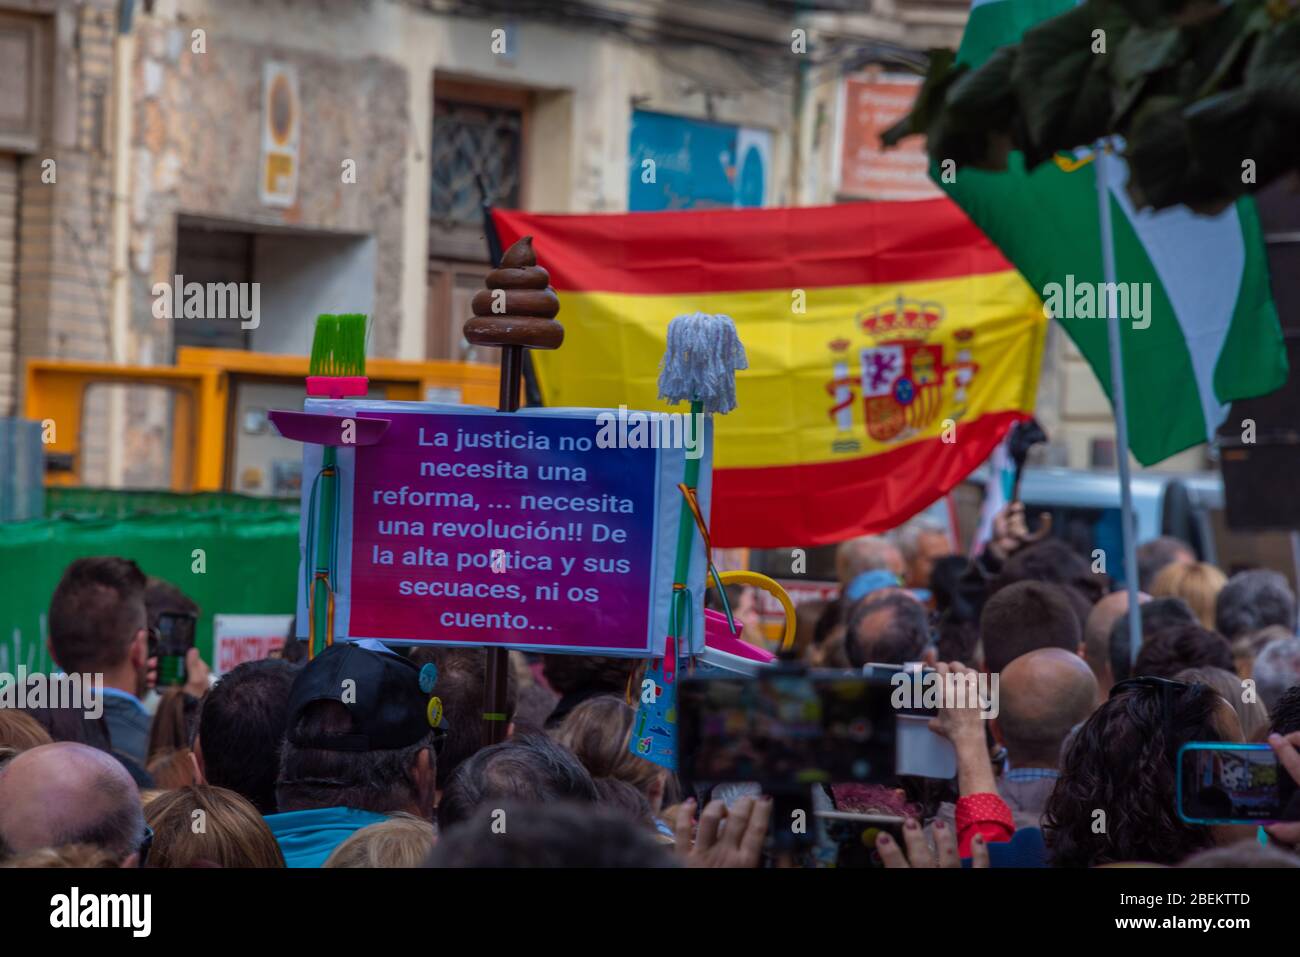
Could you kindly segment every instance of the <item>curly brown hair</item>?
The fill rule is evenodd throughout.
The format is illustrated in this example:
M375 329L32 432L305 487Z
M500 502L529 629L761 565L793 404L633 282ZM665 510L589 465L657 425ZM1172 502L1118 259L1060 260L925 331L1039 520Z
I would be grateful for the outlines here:
M1174 683L1162 687L1154 682L1121 690L1095 711L1078 730L1066 750L1059 779L1047 803L1042 825L1052 866L1087 866L1132 861L1172 864L1213 843L1210 828L1183 822L1176 809L1176 756L1181 745L1191 741L1223 741L1223 734L1215 718L1230 705L1206 685Z

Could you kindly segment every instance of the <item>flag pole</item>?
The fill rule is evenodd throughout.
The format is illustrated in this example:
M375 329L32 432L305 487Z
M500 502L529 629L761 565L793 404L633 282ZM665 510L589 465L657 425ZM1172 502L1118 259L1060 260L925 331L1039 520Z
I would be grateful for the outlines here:
M1117 284L1108 174L1110 140L1102 139L1094 150L1104 284L1107 294L1104 298L1107 323L1112 403L1116 421L1117 460L1121 497L1121 530L1128 606L1126 614L1128 626L1131 664L1135 665L1140 648L1141 636L1138 596L1137 564L1126 407L1120 323L1116 302L1118 288Z

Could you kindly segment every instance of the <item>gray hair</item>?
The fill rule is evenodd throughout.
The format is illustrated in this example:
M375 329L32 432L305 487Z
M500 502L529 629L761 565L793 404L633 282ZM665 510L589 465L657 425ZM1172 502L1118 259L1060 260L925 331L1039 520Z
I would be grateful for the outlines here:
M928 516L921 515L914 518L899 528L895 533L895 540L906 562L910 562L916 558L919 552L919 545L921 537L928 534L940 534L946 537L947 531L942 523Z
M899 553L899 549L889 537L880 535L856 537L839 544L836 554L836 570L842 585L847 585L851 580L864 572L883 569L889 570L891 553Z
M1259 698L1271 714L1282 695L1291 687L1300 684L1300 638L1292 636L1272 641L1261 650L1255 660L1253 674Z
M1219 632L1230 640L1248 632L1257 631L1270 625L1280 625L1293 635L1296 628L1296 598L1286 578L1276 571L1256 569L1234 574L1219 593L1216 603L1216 625Z
M1254 660L1265 646L1276 640L1289 638L1293 636L1293 631L1278 625L1270 625L1258 631L1244 633L1231 640L1231 644L1234 660L1246 659L1250 662L1246 670L1253 666ZM1239 663L1238 670L1243 670Z
M100 818L86 823L82 827L68 829L59 834L58 845L87 844L102 848L123 860L139 849L145 836L146 824L141 803L137 800L120 800Z
M294 744L288 734L282 746L280 771L276 786L276 800L280 812L339 806L371 811L382 814L405 809L419 797L412 770L424 750L430 753L430 767L436 770L435 734L431 729L427 735L404 748L363 751L348 751L301 747ZM320 700L306 707L292 730L305 737L327 734L349 733L352 729L351 717L344 705L335 700Z

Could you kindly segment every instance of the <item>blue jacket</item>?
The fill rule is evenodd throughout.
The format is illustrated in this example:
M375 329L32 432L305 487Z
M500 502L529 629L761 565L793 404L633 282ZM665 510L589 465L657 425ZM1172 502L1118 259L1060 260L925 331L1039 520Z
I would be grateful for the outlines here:
M266 815L265 820L279 845L288 867L315 868L321 867L334 849L361 828L386 820L386 815L347 807L332 807Z
M138 698L117 689L105 687L103 691L103 719L107 725L112 749L125 754L143 768L147 764L149 739L152 717Z

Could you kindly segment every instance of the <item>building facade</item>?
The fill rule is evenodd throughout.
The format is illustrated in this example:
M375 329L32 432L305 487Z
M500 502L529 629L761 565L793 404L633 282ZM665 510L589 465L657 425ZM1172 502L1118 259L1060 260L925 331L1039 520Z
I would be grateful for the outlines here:
M22 363L33 356L165 366L188 344L304 355L317 312L364 311L374 318L369 352L377 357L479 359L459 331L488 267L482 201L542 212L604 212L745 205L795 205L933 195L920 142L884 155L877 134L908 106L927 47L957 45L967 12L962 0L850 2L624 0L566 5L520 0L0 0L0 416L21 410ZM172 401L157 387L105 387L88 405L83 443L86 482L122 487L167 484ZM1058 331L1048 346L1040 405L1059 462L1084 467L1096 458L1093 440L1107 435L1108 406L1090 372ZM185 291L231 285L257 289L255 322L235 310L187 309Z

